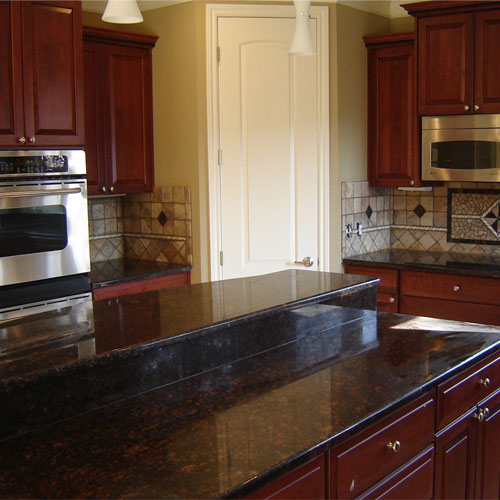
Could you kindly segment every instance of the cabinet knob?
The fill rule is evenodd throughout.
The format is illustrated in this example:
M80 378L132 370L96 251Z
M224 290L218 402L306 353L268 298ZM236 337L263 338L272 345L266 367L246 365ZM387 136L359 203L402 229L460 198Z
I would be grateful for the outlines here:
M481 408L478 412L474 413L473 417L479 421L480 422L484 421L485 417L484 413L482 409Z
M471 108L467 105L464 105L464 110L467 111Z
M460 285L454 285L453 287L453 291L456 292L460 291L461 289Z
M491 384L491 380L487 377L484 379L480 379L479 381L479 385L481 385L486 388Z
M105 186L103 186L100 188L101 192L105 193L106 191L107 190Z
M31 144L35 144L36 140L36 138L35 137L31 137L28 139Z
M390 303L394 303L396 301L395 297L390 297L389 300Z
M415 184L415 182L412 178L409 183L411 185L409 186L414 186Z
M489 408L485 407L483 410L484 419L485 418L486 418L490 415L490 411Z
M396 453L400 450L401 446L401 444L397 439L394 443L392 442L388 442L386 446L394 452Z
M114 188L112 185L109 189L110 192L114 192Z
M478 105L474 105L474 110L476 111L480 109L480 106Z
M18 143L23 144L27 143L26 142L26 138L23 136L24 137L20 137L17 139Z

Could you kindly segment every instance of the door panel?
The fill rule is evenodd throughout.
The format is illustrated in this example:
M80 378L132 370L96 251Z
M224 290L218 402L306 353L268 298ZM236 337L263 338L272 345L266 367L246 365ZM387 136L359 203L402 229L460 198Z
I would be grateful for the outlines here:
M314 262L310 269L317 269L318 242L319 140L317 92L316 57L289 57L288 50L294 27L294 19L280 18L218 18L218 42L221 52L219 76L220 130L220 144L222 155L220 203L221 207L222 249L224 253L223 278L253 275L293 268L305 268L293 263L309 256ZM315 21L311 20L313 38L315 33Z
M21 46L20 15L20 2L14 2L0 1L0 52L2 56L0 60L0 112L0 146L19 146L17 139L23 135L24 126L23 121L22 82L22 70L21 65L22 61Z
M25 115L25 131L27 138L35 137L38 145L80 145L84 143L83 90L82 38L81 7L79 2L68 2L47 1L43 2L22 2L23 36L23 52Z

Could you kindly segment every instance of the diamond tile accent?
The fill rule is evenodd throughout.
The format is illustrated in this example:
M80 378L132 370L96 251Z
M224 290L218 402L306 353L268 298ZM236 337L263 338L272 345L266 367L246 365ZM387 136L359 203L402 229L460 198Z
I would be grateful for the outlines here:
M365 213L366 213L367 217L370 218L373 213L373 211L370 205L368 205L368 206Z
M426 209L420 204L418 204L413 211L417 216L419 218L420 218L426 213Z
M168 219L167 218L167 217L163 211L161 211L157 218L158 222L163 226L165 225Z
M497 237L500 237L500 199L496 203L486 211L481 218L482 220L493 232Z

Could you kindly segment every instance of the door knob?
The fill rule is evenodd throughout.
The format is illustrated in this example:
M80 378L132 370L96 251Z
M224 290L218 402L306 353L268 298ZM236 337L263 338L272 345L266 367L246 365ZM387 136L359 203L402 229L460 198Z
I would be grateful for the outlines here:
M305 257L301 260L303 261L295 261L295 265L296 264L304 265L306 267L311 267L314 263L313 259L310 258L312 257Z

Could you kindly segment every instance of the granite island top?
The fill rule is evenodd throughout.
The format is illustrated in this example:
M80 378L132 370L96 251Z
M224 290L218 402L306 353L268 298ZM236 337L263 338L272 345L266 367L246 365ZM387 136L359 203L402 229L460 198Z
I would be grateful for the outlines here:
M298 270L289 270L262 276L191 285L95 301L83 299L69 305L55 305L49 311L3 322L0 340L0 399L10 402L0 413L0 439L25 432L86 411L172 383L295 340L305 320L287 314L288 310L308 304L317 303L375 309L377 279L364 277Z
M245 496L270 480L320 454L474 362L500 348L500 328L487 326L374 312L315 302L281 311L273 329L276 336L295 331L285 342L165 385L156 389L14 437L0 441L0 498L205 498ZM249 328L259 330L264 324L251 321Z
M344 258L342 263L347 264L412 270L431 271L453 274L492 277L500 278L500 256L472 254L444 252L436 252L396 249L388 249Z
M148 261L144 260L124 259L115 259L106 261L92 263L90 277L93 289L109 285L159 277L177 273L191 271L192 265Z

